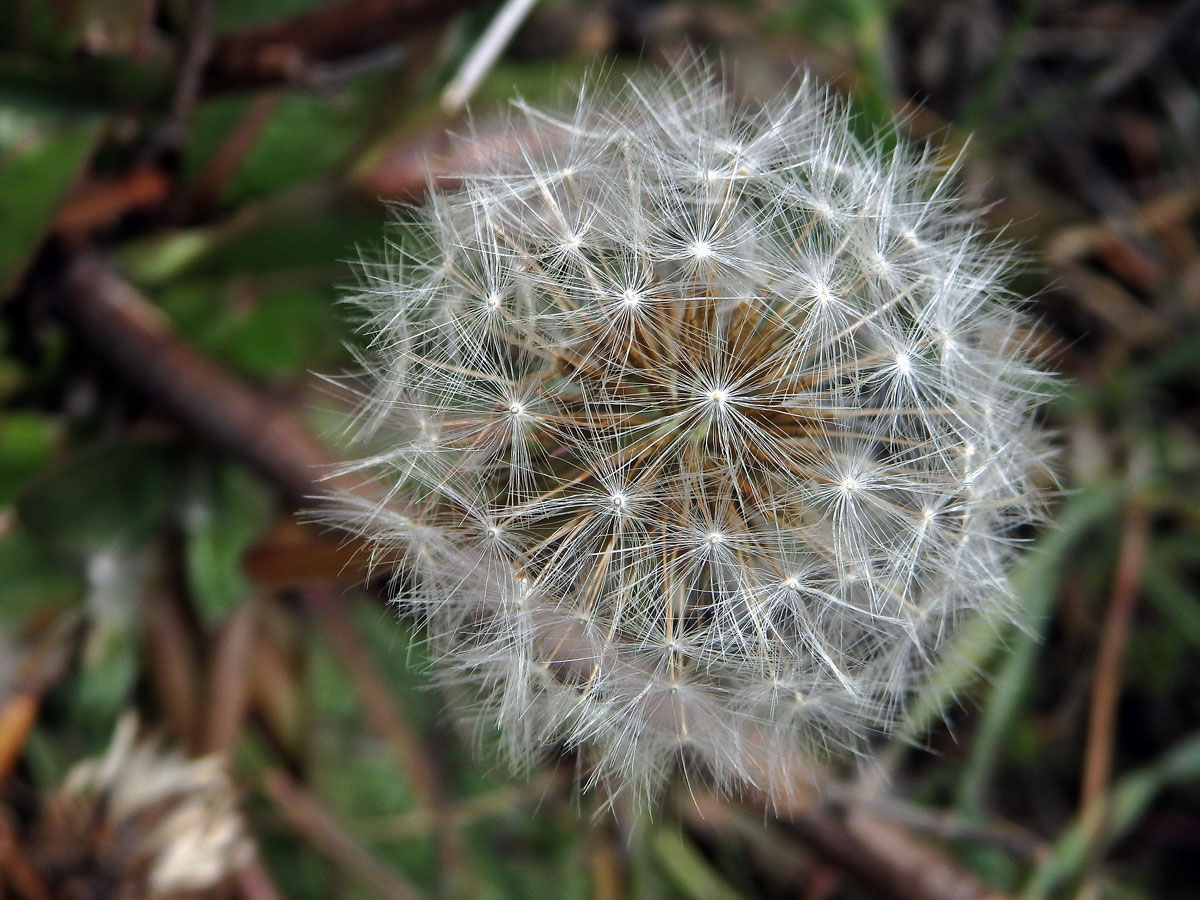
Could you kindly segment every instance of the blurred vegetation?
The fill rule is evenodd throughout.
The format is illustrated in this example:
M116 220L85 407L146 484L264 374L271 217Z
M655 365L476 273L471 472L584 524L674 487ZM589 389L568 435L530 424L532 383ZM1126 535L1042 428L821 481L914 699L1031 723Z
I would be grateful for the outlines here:
M957 896L1166 898L1200 897L1200 486L1200 4L1071 0L891 0L539 3L471 101L485 132L502 97L549 98L598 59L619 69L660 64L697 45L720 57L745 95L768 94L806 67L853 94L864 130L903 114L907 130L964 152L964 187L1030 258L1013 289L1032 300L1064 387L1047 415L1062 437L1064 486L1054 528L1038 535L1015 581L1028 607L1022 631L997 636L984 624L964 637L987 677L948 671L944 696L958 699L943 721L934 698L907 740L882 745L877 767L835 796L904 835L963 880L953 896L881 879L873 857L844 856L805 814L775 816L683 784L653 818L639 820L577 791L569 757L511 778L489 745L447 713L456 701L429 681L420 640L386 607L387 579L369 578L341 539L297 520L325 462L337 459L345 400L312 375L347 370L352 327L337 302L357 256L381 245L390 201L418 200L434 174L470 165L443 133L463 121L439 108L439 93L498 11L497 3L349 0L0 0L0 861L0 896L58 897L35 823L75 762L102 753L125 710L187 752L227 754L260 858L210 894L247 897L716 898ZM109 884L70 897L129 896Z

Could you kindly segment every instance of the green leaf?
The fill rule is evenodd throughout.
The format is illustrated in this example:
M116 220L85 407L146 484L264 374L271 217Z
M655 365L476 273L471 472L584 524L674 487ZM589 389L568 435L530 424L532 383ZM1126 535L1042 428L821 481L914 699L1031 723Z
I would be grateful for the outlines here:
M236 277L228 279L201 279L182 281L159 293L159 303L181 334L206 355L245 375L261 379L298 376L313 368L337 368L343 362L345 327L335 311L335 289L322 279L319 286L306 285L300 278Z
M1011 579L1015 591L1023 602L1023 629L1012 640L1006 660L992 684L982 720L960 783L957 801L958 810L967 817L977 816L983 805L983 797L1003 743L1033 681L1030 676L1036 657L1038 643L1048 623L1068 555L1082 536L1117 510L1128 489L1123 482L1093 483L1079 490L1058 513L1056 525L1025 558ZM981 626L995 631L994 622L982 622ZM979 635L968 635L978 641Z
M165 448L145 442L115 441L97 444L76 454L73 458L29 486L17 505L18 517L35 537L45 542L47 546L81 559L101 551L129 550L141 546L161 522L174 494L174 465Z
M121 267L139 287L152 287L167 283L178 277L199 259L212 250L215 238L216 229L197 229L158 232L147 238L127 243L120 250Z
M1115 841L1128 832L1142 817L1155 798L1164 790L1176 784L1200 782L1200 734L1194 734L1175 745L1155 763L1122 776L1086 817L1081 817L1060 835L1049 854L1031 878L1022 895L1027 900L1041 900L1058 895L1058 889L1078 878L1086 866Z
M183 506L183 527L185 535L185 565L187 580L196 604L207 618L214 619L225 616L249 595L252 585L242 569L242 557L250 545L270 523L274 510L272 494L261 481L240 467L223 465L207 473L188 495Z
M356 79L348 102L335 103L324 94L292 93L284 96L272 110L220 200L222 206L237 207L249 202L263 200L301 182L318 177L330 170L346 155L369 115L363 100L368 93L365 79ZM196 176L239 123L249 104L243 97L221 97L204 103L196 112L192 134L183 163L184 176L190 179Z
M689 900L742 900L742 895L726 882L722 876L716 872L706 858L675 828L662 827L655 834L655 853L660 864L666 871L669 877Z
M134 621L106 622L94 627L89 635L89 650L81 676L72 681L68 699L70 707L69 719L75 726L102 731L108 730L129 702L139 671L140 643Z
M314 715L323 724L320 732L314 735L309 747L313 766L314 787L329 798L339 813L355 819L412 808L412 796L405 780L396 776L395 758L378 738L364 736L364 718L354 681L330 647L315 642L309 660L308 689Z
M36 613L52 607L74 602L81 596L84 586L82 571L56 553L43 541L38 539L27 529L18 524L6 531L0 539L0 628L19 629Z
M268 292L231 334L228 351L236 366L249 374L260 377L274 377L299 374L323 361L331 361L340 355L341 346L339 322L334 314L334 302L328 290L283 289Z
M1144 591L1148 599L1170 625L1173 634L1191 643L1194 651L1200 650L1200 599L1168 565L1160 552L1153 555L1153 564L1146 567L1143 576ZM1196 541L1194 534L1189 539Z
M30 478L46 465L57 438L57 428L46 416L25 412L15 412L0 416L0 507L14 501Z
M50 228L61 200L90 155L101 127L101 120L91 118L47 126L36 117L0 102L0 298L12 291Z
M382 227L387 215L383 205L362 204L328 185L315 185L273 197L267 202L243 208L238 215L219 227L162 235L125 244L117 253L123 268L140 287L155 287L180 278L221 278L253 274L323 270L331 282L340 277L350 278L347 260L357 257L355 246L374 247L382 244ZM170 254L170 262L164 266L163 253Z
M274 20L284 18L325 4L329 0L240 0L236 3L217 3L214 8L214 25L219 31L241 30L261 25Z

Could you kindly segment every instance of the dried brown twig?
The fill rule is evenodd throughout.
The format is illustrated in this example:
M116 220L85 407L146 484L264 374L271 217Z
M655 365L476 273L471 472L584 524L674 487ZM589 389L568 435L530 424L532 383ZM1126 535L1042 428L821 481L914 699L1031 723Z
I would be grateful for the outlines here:
M313 845L338 866L368 887L383 900L419 900L420 894L395 872L378 861L344 830L317 801L287 775L279 770L267 774L265 783L266 791L293 827L302 833Z
M778 820L785 830L799 837L821 857L873 891L872 896L894 900L1006 900L1007 895L993 890L936 845L921 839L901 825L863 805L812 792L794 797L787 809L768 809L768 814ZM730 830L747 832L738 826L740 815L737 808L713 796L702 796L680 803L680 811L689 826L702 832L727 834ZM768 837L765 832L754 831L756 839ZM773 859L780 850L776 846L771 855Z
M468 5L468 0L343 0L223 38L217 42L206 70L205 85L210 90L238 89L277 83L309 83L316 80L316 70L320 65L355 55L409 37L413 32L442 22Z
M352 679L372 729L387 742L412 789L418 811L430 815L436 839L440 873L449 880L464 878L469 873L468 857L457 832L446 814L446 801L437 766L424 741L409 726L409 719L396 693L391 690L372 660L370 648L366 646L341 600L328 591L319 589L303 592L306 604Z
M905 900L1004 900L1005 895L988 887L976 876L933 844L920 840L898 825L860 808L818 804L813 808L790 817L786 820L822 855L880 892L879 896Z
M337 479L324 480L334 468L335 459L292 412L275 405L195 351L172 330L159 312L98 255L84 252L68 265L55 294L55 307L75 335L104 362L173 417L225 453L250 465L271 480L294 502L321 493L324 486L339 483Z
M4 812L0 809L0 874L19 891L20 895L27 900L54 900L39 873L28 858L24 848L18 839L13 826ZM0 879L0 891L3 890L4 881Z
M52 621L49 628L25 654L18 668L19 675L18 688L0 707L0 784L7 777L19 758L26 741L37 719L45 693L61 678L72 658L71 635L76 629L68 624L64 628Z
M109 178L92 177L81 184L69 195L54 220L55 231L69 236L85 234L95 229L106 227L128 213L157 206L167 199L171 186L170 179L162 172L153 168L144 167L134 169L117 177Z
M1151 523L1150 512L1135 499L1127 512L1109 606L1106 614L1093 678L1086 749L1084 757L1081 806L1082 814L1086 816L1101 803L1110 780L1118 701L1121 689L1123 658L1136 606L1142 571L1145 564Z

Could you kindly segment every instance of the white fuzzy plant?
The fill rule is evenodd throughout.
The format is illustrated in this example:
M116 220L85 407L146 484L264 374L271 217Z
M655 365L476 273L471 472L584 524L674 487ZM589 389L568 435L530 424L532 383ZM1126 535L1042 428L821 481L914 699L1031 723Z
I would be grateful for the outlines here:
M357 303L368 312L361 438L385 450L356 463L376 493L343 498L341 519L404 575L396 602L420 617L446 675L476 688L479 710L519 762L551 743L582 748L593 780L651 796L682 762L724 786L751 785L779 800L804 776L804 760L863 748L865 737L894 728L943 659L949 640L971 614L1012 616L1005 574L1015 552L1015 530L1039 517L1047 444L1034 418L1044 374L1030 351L1027 320L1002 286L1010 254L981 234L935 151L856 140L845 108L812 80L758 108L735 103L712 70L696 65L627 84L602 103L600 85L586 85L565 113L516 104L511 130L455 194L432 196L388 260L367 267Z

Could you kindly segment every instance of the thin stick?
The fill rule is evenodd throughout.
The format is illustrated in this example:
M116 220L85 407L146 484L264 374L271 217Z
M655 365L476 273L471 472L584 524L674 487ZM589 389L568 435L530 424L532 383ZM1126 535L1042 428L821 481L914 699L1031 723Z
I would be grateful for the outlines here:
M1008 896L992 889L935 844L922 840L903 827L854 802L838 803L812 792L802 796L797 792L786 809L766 807L782 824L801 836L818 854L858 881L871 887L876 897L894 900L1008 900ZM716 803L706 805L703 818L691 817L692 822L710 828L721 823L722 807ZM684 802L680 809L686 813L688 804Z
M41 704L41 696L39 692L26 691L13 696L0 710L0 781L5 780L23 752L25 743L37 719Z
M1127 511L1111 598L1105 618L1092 686L1087 741L1084 757L1081 797L1081 815L1086 817L1103 798L1111 774L1117 707L1122 677L1124 652L1137 602L1139 585L1146 558L1150 527L1149 511L1135 499Z
M61 677L74 652L67 648L73 641L68 640L69 629L65 631L53 625L49 633L24 655L18 668L18 688L0 708L0 784L6 779L22 754L27 739L37 721L43 696Z
M52 895L39 874L27 858L18 841L13 825L5 814L0 814L0 872L26 900L53 900Z
M889 900L1010 900L1009 895L994 890L935 843L919 838L909 829L871 809L852 792L837 790L833 776L816 770L814 762L809 767L809 777L791 784L785 797L763 795L753 784L745 785L744 797L749 805L803 839L815 852L872 890L871 896ZM696 827L713 828L731 819L734 807L713 797L700 806L694 791L676 805L680 813ZM766 779L765 760L758 762L760 777Z
M144 644L144 664L150 677L149 681L173 733L192 750L204 749L201 738L202 716L199 688L202 682L200 655L193 618L187 607L186 598L176 590L164 585L162 590L153 591L149 597L146 609Z
M197 0L192 6L189 30L182 60L179 66L177 82L168 115L160 125L145 155L151 159L158 150L180 148L185 144L187 129L200 92L203 74L213 48L211 30L212 0Z
M179 206L180 219L191 220L206 215L217 205L224 191L237 173L257 142L276 109L283 93L277 90L267 90L260 93L250 102L237 122L205 162Z
M453 114L460 111L535 4L537 0L507 0L474 46L449 84L445 88L441 98L441 107L446 113Z
M304 598L352 679L372 729L387 742L412 788L419 810L428 812L433 822L441 871L448 879L461 878L468 874L467 855L451 823L444 813L445 804L437 767L422 740L409 726L406 711L373 662L370 648L365 644L347 613L344 602L328 590L305 591Z
M251 596L237 608L226 622L217 640L210 665L208 707L204 737L207 751L232 756L237 744L249 703L251 680L247 675L251 671L257 640L258 601Z
M314 66L356 55L412 36L413 32L444 21L469 4L469 0L341 0L248 30L220 38L217 42L206 72L205 85L208 90L244 88L273 83L302 83L312 79Z
M284 900L283 895L274 882L273 878L260 861L256 860L237 871L235 878L239 890L244 900Z
M265 790L291 824L325 856L383 900L421 900L418 892L390 868L380 862L351 837L317 800L305 791L290 777L280 770L268 772L264 784Z
M108 226L132 211L156 207L165 201L170 191L171 181L162 171L144 166L115 177L91 177L69 195L54 218L55 231L74 237Z
M222 451L250 465L278 485L291 500L297 501L338 488L351 488L346 478L323 480L335 467L335 459L291 412L271 403L198 353L173 332L158 310L116 274L112 267L98 255L83 254L68 266L55 298L58 313L74 331L98 356L182 424L191 428Z

